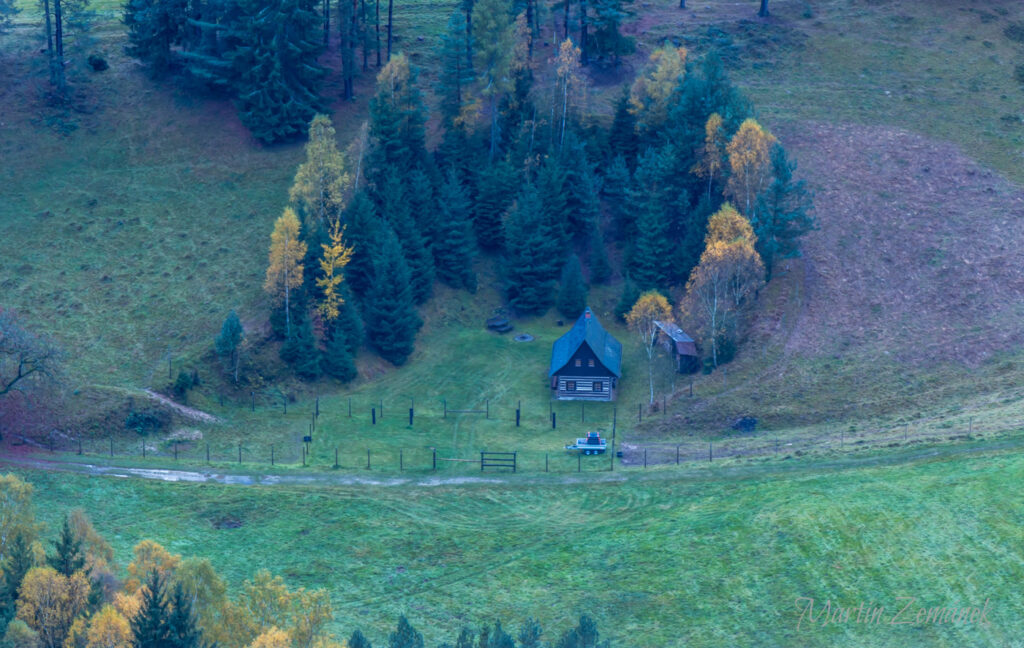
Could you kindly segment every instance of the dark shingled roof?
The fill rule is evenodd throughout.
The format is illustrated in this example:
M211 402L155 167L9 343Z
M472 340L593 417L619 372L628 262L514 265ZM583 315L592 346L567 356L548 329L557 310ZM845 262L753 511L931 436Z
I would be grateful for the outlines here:
M616 376L621 378L621 362L622 348L621 343L603 328L588 306L571 330L557 340L552 347L552 351L549 377L564 367L579 348L585 341L604 366Z

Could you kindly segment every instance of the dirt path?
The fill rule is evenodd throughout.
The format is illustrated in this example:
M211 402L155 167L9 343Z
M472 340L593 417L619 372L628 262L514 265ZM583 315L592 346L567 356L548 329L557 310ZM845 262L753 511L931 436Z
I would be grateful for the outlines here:
M220 422L220 419L208 413L179 404L160 394L149 389L144 389L143 392L150 398L173 410L179 414L189 419L201 422L213 423Z

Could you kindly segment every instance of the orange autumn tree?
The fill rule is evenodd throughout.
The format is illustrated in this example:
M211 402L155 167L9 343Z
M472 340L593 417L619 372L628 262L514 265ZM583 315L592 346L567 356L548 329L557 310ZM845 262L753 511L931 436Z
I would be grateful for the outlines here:
M78 571L67 578L50 567L34 567L28 571L22 582L17 603L17 618L23 621L39 635L39 641L42 648L61 648L76 618L87 608L90 586L84 572Z
M724 130L722 117L717 113L712 113L707 120L705 127L705 143L701 150L701 158L691 171L699 176L707 178L707 196L710 201L713 180L721 174L726 156L726 148L727 142Z
M582 108L585 103L586 85L580 62L581 49L575 45L571 39L566 39L561 44L556 61L556 85L557 101L561 106L560 126L559 131L559 150L563 147L566 126L570 113Z
M654 321L666 322L671 320L671 308L666 298L656 291L649 291L644 293L639 297L626 317L627 326L639 336L648 356L650 392L650 402L654 403L653 376L653 362L654 342L658 329Z
M306 244L300 240L300 225L295 211L288 206L275 223L271 238L271 244L269 252L269 260L264 287L266 292L283 304L286 316L286 333L290 338L290 291L300 286L303 280L303 262L307 249Z
M333 322L339 315L339 307L345 303L339 288L344 278L344 269L350 261L353 253L353 247L345 245L343 241L344 228L340 227L337 218L332 218L330 222L329 239L329 244L321 244L323 249L323 257L319 260L322 276L316 279L316 285L322 290L323 298L318 307L319 311L326 322Z
M748 220L727 203L709 219L704 251L698 264L691 273L682 307L684 313L711 344L713 366L717 367L720 338L726 334L730 325L734 334L738 329L739 319L748 297L764 283L764 264L755 249L756 238Z
M748 220L755 220L757 197L769 186L772 176L771 150L777 139L763 128L752 118L748 118L742 124L726 147L730 169L730 175L724 194L734 200Z
M91 618L86 636L87 640L86 648L131 648L134 643L129 621L113 607L107 604Z

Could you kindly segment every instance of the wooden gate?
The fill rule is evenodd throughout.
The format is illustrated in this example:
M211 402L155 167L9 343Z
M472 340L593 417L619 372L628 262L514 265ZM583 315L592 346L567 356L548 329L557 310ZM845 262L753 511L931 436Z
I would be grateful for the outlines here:
M481 472L486 468L511 468L512 472L516 472L517 452L486 452L480 451L480 460Z

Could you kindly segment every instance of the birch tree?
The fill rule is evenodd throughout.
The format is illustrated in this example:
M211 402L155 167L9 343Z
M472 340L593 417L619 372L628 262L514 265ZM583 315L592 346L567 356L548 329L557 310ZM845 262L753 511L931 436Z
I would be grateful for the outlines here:
M627 326L637 334L643 345L648 358L650 394L650 403L654 403L653 374L653 365L654 343L658 330L655 321L666 322L671 320L671 309L666 298L657 291L649 291L642 294L626 316Z

